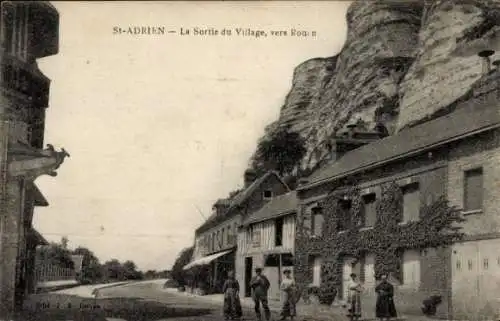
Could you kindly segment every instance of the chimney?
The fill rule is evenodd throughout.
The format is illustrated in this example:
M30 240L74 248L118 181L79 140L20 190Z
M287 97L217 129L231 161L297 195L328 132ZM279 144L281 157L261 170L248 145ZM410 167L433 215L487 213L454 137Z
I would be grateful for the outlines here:
M248 188L257 178L257 174L254 170L250 169L247 169L244 174L244 188Z
M482 58L482 68L483 74L487 74L491 71L491 67L490 56L494 54L496 52L492 50L483 50L478 53L478 56Z
M223 215L229 206L229 205L228 201L223 199L219 199L213 206L212 208L216 215L216 216L220 216Z

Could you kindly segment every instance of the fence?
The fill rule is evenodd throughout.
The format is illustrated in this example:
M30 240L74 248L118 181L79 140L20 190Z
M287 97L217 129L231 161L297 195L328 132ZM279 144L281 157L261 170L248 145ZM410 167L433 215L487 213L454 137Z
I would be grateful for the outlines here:
M36 267L36 282L60 281L61 280L76 280L76 271L70 268L66 268L52 264L48 263L39 263Z

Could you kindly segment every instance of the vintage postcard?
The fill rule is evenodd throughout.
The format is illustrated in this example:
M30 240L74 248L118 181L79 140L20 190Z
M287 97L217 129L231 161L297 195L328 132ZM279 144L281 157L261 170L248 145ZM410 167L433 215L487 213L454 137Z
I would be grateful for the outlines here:
M500 0L360 0L354 1L9 1L1 2L0 243L0 320L33 321L132 321L307 320L311 321L376 320L500 320Z

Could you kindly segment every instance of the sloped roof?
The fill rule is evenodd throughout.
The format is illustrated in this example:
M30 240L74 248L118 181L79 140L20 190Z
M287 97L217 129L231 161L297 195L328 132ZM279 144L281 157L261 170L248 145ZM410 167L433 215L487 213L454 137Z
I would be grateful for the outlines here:
M43 194L37 186L33 183L32 186L31 186L34 197L35 206L41 206L45 207L49 205L48 201L46 199Z
M318 170L307 179L307 183L299 187L299 191L325 182L343 177L412 155L464 137L500 126L500 105L497 92L493 91L486 95L468 101L457 107L455 111L449 114L419 125L403 130L396 134L363 146L346 154L341 158Z
M41 234L32 227L30 229L29 227L27 238L28 238L28 242L33 243L37 245L48 245L49 243Z
M296 191L292 191L285 194L275 197L264 205L261 209L251 214L243 223L243 225L248 225L254 223L260 222L293 213L297 210L298 205L298 201Z
M276 178L282 182L284 186L288 187L284 181L281 178L278 173L277 173L273 171L268 172L257 179L247 188L241 191L241 192L234 196L232 200L231 199L231 204L228 210L229 211L233 208L234 208L240 205L247 200L258 187L268 178L273 175L277 177Z
M269 177L274 175L289 191L289 189L287 185L281 178L277 172L270 171L258 178L251 184L245 189L235 195L230 201L230 205L228 209L224 215L218 216L214 214L209 217L201 226L196 229L197 232L201 231L209 227L214 225L218 222L223 221L229 217L232 210L243 204L255 191L260 185L266 181Z

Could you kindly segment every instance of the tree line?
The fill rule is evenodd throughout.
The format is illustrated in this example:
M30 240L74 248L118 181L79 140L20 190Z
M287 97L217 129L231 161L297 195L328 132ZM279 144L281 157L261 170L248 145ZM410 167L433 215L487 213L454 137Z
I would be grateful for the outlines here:
M129 260L122 262L116 259L112 259L105 262L101 263L94 253L90 249L80 246L73 249L68 249L68 241L67 237L63 237L60 242L51 242L49 245L40 247L37 251L37 259L43 262L67 268L75 268L71 255L82 255L82 267L80 273L77 274L78 281L83 284L96 283L101 283L130 280L138 280L160 278L169 278L170 274L167 270L162 271L150 270L145 272L138 270L136 265L133 261Z

